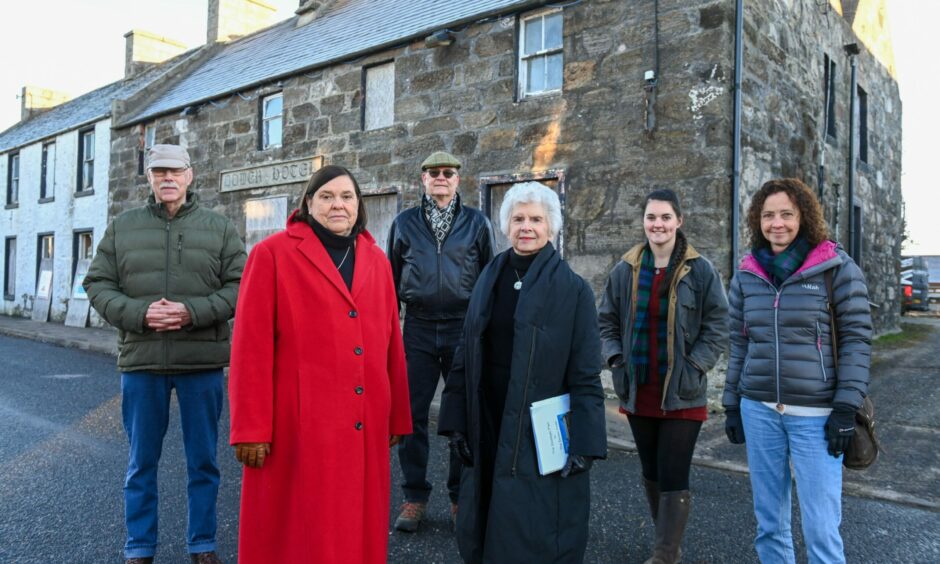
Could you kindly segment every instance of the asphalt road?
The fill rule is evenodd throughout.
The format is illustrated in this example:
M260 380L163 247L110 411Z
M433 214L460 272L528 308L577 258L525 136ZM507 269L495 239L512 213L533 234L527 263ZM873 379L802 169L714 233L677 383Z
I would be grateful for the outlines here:
M122 561L123 528L121 488L126 462L126 441L120 421L120 387L113 357L0 336L0 486L0 563L109 563ZM751 543L754 532L749 483L745 474L697 466L692 471L693 511L683 547L684 562L757 562ZM653 536L639 483L639 462L633 453L611 450L609 460L596 464L592 473L592 517L587 562L642 562L648 555ZM940 513L886 501L845 496L843 532L849 562L940 562ZM417 534L390 533L389 562L440 563L460 562L449 526L447 495L443 495L445 442L436 439L432 446L432 481L439 488L432 497L429 517ZM185 471L178 417L175 411L166 439L160 475L160 544L156 562L171 563L189 562L185 550ZM219 553L225 562L236 562L239 471L227 445L228 412L224 412L220 443L223 479L219 502ZM397 459L393 455L392 521L399 500ZM910 467L911 475L933 474L938 469ZM802 551L798 522L794 522L798 551Z

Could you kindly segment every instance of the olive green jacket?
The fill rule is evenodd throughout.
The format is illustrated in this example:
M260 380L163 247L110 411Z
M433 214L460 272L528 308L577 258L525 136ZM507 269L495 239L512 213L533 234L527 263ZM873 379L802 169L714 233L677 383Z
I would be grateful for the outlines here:
M83 283L93 307L105 320L118 329L119 348L118 367L121 371L148 371L174 373L214 369L226 366L229 361L229 321L234 314L238 289L246 257L245 249L234 225L228 218L199 206L192 192L173 219L168 218L165 209L150 196L149 205L124 212L114 219L107 229ZM150 304L163 298L185 304L192 318L191 324L178 331L157 332L145 326L144 318Z

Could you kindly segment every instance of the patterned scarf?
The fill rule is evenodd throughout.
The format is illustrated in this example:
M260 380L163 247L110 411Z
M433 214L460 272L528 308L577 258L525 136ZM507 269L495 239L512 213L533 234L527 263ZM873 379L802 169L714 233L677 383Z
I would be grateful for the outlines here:
M643 252L638 280L636 308L633 331L633 343L630 360L639 384L646 384L649 380L649 355L650 351L649 304L655 271L654 257L648 244ZM687 243L683 233L677 229L675 246L666 269L665 277L660 287L659 312L656 338L658 353L657 357L658 371L661 381L665 376L668 366L667 334L668 324L669 291L676 266L684 257L687 249Z
M434 200L425 194L422 199L422 203L425 215L431 226L432 230L439 245L442 244L451 229L455 215L457 200L456 195L444 209L439 208Z
M772 282L777 288L801 267L812 248L811 244L803 236L799 236L782 252L774 254L770 247L752 249L752 255L770 276Z

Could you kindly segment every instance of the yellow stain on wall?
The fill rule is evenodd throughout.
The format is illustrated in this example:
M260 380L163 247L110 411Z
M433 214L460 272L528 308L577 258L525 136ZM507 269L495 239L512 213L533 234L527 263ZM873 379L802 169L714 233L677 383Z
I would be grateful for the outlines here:
M533 160L533 170L541 170L549 167L553 162L557 147L557 143L560 133L560 125L557 117L549 126L548 130L539 142L534 151Z

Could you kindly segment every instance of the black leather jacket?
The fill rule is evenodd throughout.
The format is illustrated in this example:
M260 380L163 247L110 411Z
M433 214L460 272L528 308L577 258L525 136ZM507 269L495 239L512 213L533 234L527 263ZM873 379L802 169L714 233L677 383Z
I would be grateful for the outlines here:
M389 233L387 254L390 261L399 301L407 306L407 316L433 321L462 319L465 315L472 289L484 267L493 257L494 242L491 223L479 210L461 205L458 194L455 220L449 234L439 246L420 204L399 214L394 221Z

